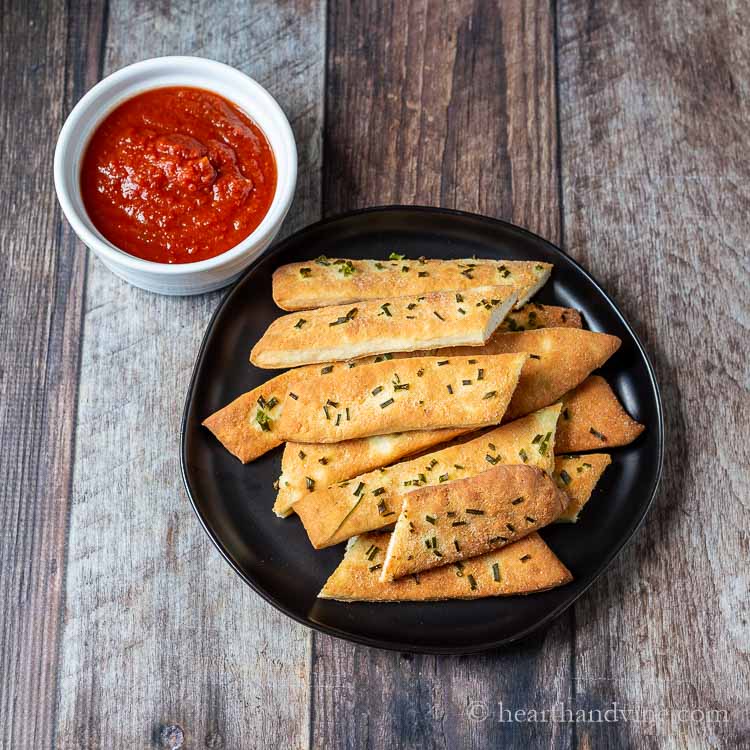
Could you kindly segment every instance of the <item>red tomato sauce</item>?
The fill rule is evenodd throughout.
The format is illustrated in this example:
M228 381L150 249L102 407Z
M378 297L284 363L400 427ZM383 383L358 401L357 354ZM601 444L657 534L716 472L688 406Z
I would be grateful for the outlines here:
M269 209L276 189L277 172L273 151L261 130L233 104L218 95L197 88L173 87L152 90L133 97L116 108L96 129L83 156L80 178L83 202L93 224L113 245L137 257L163 263L188 263L217 256L238 244L258 226Z

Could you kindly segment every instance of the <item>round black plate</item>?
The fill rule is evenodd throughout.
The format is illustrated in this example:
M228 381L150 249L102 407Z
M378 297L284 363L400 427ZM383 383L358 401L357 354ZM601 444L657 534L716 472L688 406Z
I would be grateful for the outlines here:
M501 646L521 638L557 617L600 576L640 525L653 499L661 472L663 448L663 418L659 393L652 368L636 335L604 291L578 264L549 242L513 225L477 215L425 207L382 207L352 213L315 224L286 239L253 263L220 304L209 325L197 359L186 401L182 429L182 469L186 488L199 519L218 549L241 577L266 600L297 621L329 634L378 647L417 652L466 653ZM281 264L318 257L386 258L393 250L411 257L456 258L470 257L548 261L555 265L552 278L535 300L580 309L588 328L620 336L623 345L602 371L631 415L647 427L643 435L631 445L611 451L613 460L577 524L552 526L541 535L574 575L573 584L531 596L434 603L344 603L316 599L317 593L342 558L344 546L314 551L298 518L278 519L271 510L275 497L273 484L280 472L281 447L245 466L232 457L200 423L203 419L245 391L254 388L276 373L253 368L248 361L249 350L280 312L271 299L271 273Z

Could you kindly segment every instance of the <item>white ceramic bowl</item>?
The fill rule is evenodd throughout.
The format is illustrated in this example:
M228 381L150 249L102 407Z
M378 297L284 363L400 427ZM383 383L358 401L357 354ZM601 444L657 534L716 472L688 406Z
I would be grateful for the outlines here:
M268 247L277 234L292 202L297 177L297 151L291 128L281 108L268 92L254 80L230 66L203 58L173 56L146 60L121 69L94 86L77 104L65 122L57 141L54 163L54 178L57 195L65 216L82 242L92 250L112 272L134 285L153 292L172 295L198 294L220 288L234 281L245 267ZM244 111L264 132L275 155L277 170L277 186L269 211L257 228L239 244L217 257L186 264L166 264L147 261L124 252L111 243L94 227L85 210L81 196L79 176L82 157L90 137L103 118L124 101L144 91L165 86L188 86L202 88L223 96Z

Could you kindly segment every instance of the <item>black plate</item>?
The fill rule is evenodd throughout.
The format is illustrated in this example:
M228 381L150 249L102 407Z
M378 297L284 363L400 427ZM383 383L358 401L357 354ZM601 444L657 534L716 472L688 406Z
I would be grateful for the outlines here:
M220 304L209 325L200 350L188 392L182 426L182 467L185 484L198 518L219 550L240 576L266 600L297 621L329 634L378 647L418 652L465 653L506 645L549 623L575 601L609 565L641 523L656 493L664 455L662 406L653 370L639 340L605 292L578 264L549 242L518 227L485 217L441 209L417 207L381 207L352 213L315 224L283 241L250 266ZM472 257L547 261L555 265L552 277L535 301L581 309L588 328L620 336L623 345L601 371L633 417L647 426L644 434L630 446L612 450L613 460L577 524L552 526L541 535L575 576L573 584L531 596L434 603L345 603L315 599L318 592L343 556L343 545L319 551L313 550L298 518L280 519L271 510L276 495L272 486L280 472L281 447L244 466L224 449L200 423L207 416L276 373L255 369L247 362L250 349L279 312L271 297L271 274L280 264L325 256L382 259L395 250L410 257L457 258Z

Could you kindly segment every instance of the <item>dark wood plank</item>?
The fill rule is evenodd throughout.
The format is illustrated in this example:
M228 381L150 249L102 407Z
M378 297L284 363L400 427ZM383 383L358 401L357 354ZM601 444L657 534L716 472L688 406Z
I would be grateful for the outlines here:
M177 450L183 401L196 352L220 294L189 298L167 298L142 292L123 283L92 258L86 291L73 497L71 514L57 737L59 748L101 747L142 748L151 746L192 748L303 747L307 740L309 631L277 612L245 586L218 554L194 516L182 488ZM318 0L246 3L239 0L146 3L112 0L109 9L105 73L140 59L165 54L193 54L220 59L249 73L273 93L290 117L300 151L299 185L294 207L284 228L287 233L320 217L320 167L324 58L324 14Z
M554 83L554 21L547 3L510 2L501 4L465 1L437 3L335 3L330 6L325 152L324 213L330 214L360 206L396 202L432 204L486 213L515 221L556 240L560 237ZM356 646L315 634L313 658L312 746L331 748L422 748L570 746L571 727L559 724L515 724L502 720L501 708L547 707L570 696L571 631L566 618L534 641L501 653L459 658L400 655Z
M593 588L576 609L576 707L588 709L617 703L622 708L668 712L660 721L578 724L577 739L580 747L746 748L750 734L747 707L750 691L747 509L750 495L747 417L750 413L746 341L750 317L747 237L750 232L750 168L747 157L750 146L750 50L747 39L750 9L747 3L670 0L658 3L562 1L559 7L559 61L563 199L566 247L604 283L641 334L658 371L666 411L668 443L665 475L657 504L639 534L607 576ZM678 711L685 709L704 712L682 721Z
M62 224L52 182L52 161L56 136L71 105L95 79L98 71L98 44L88 45L102 33L102 10L80 3L80 14L61 4L9 2L0 10L0 98L2 115L0 145L3 168L0 172L0 279L0 392L0 620L0 748L50 747L53 738L67 520L69 505L85 254L78 247L70 230Z

